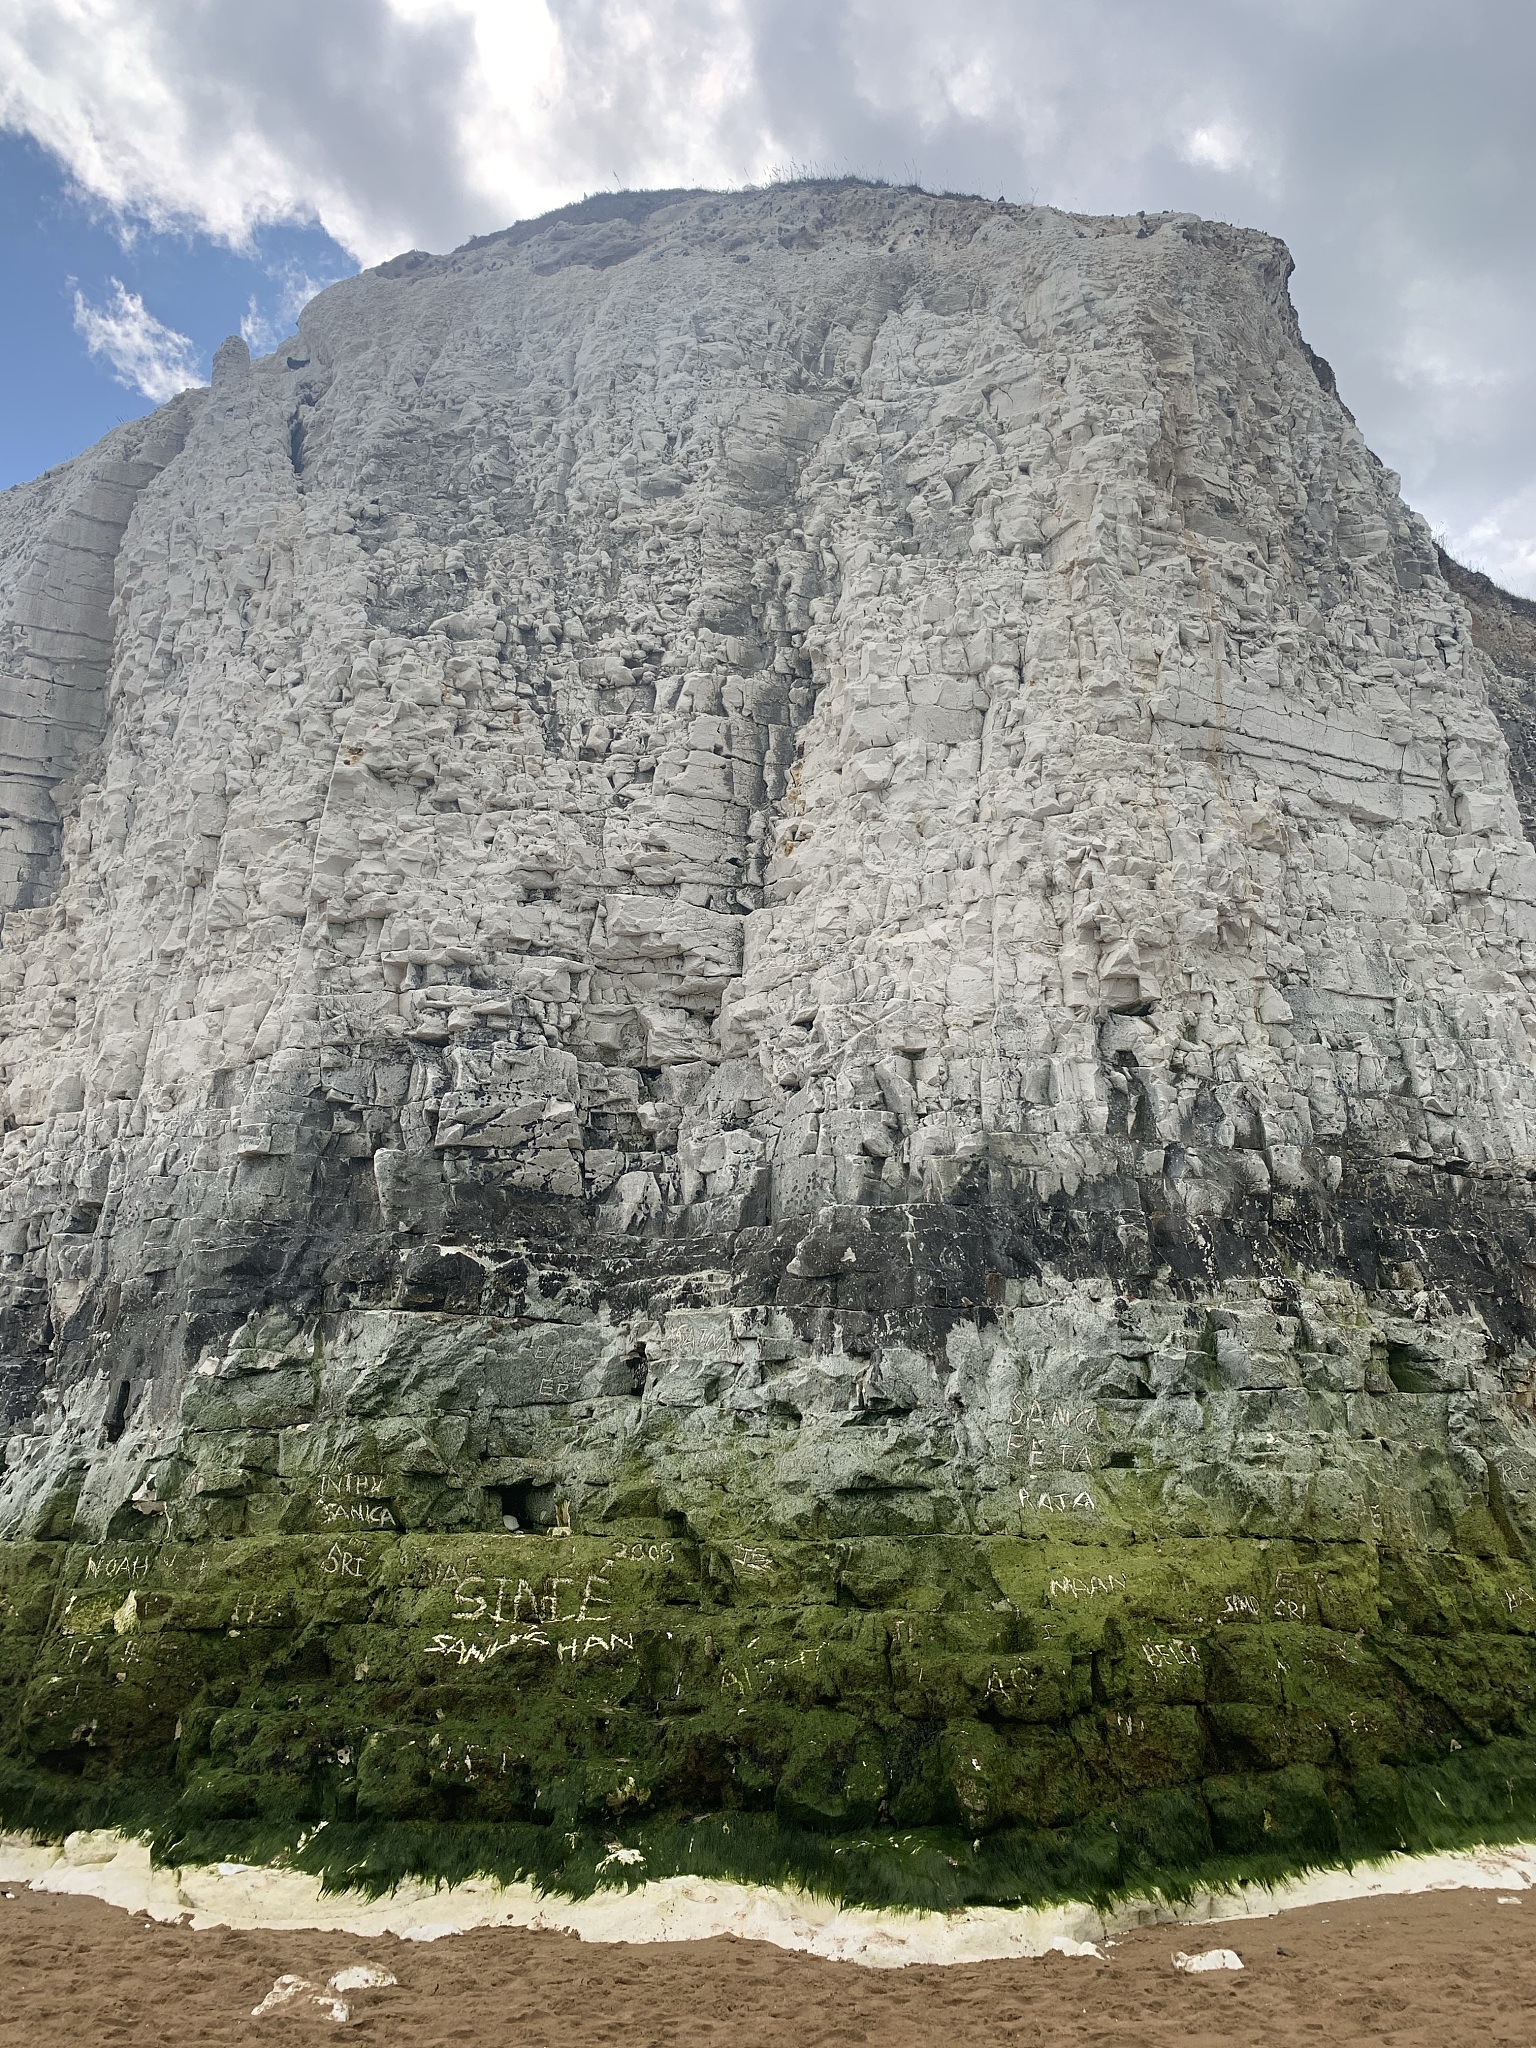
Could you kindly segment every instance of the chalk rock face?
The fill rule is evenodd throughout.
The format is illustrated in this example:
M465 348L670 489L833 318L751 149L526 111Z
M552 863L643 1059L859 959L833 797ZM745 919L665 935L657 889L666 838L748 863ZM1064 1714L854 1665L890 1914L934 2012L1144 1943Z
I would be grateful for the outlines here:
M222 347L211 383L0 503L0 1363L10 1426L0 1527L78 1577L85 1551L175 1595L177 1558L213 1537L289 1543L310 1588L451 1585L429 1657L470 1659L490 1568L465 1552L421 1579L429 1531L526 1553L532 1527L609 1547L529 1600L498 1655L551 1659L557 1620L612 1657L614 1528L704 1600L713 1531L744 1604L787 1582L772 1541L824 1543L829 1606L901 1607L892 1540L924 1538L978 1611L968 1715L1024 1686L995 1616L1130 1599L1116 1544L1250 1540L1236 1576L1162 1609L1192 1550L1142 1612L1170 1781L1234 1765L1192 1703L1202 1627L1281 1611L1259 1541L1523 1555L1531 1508L1529 1178L1536 1169L1536 865L1467 611L1295 325L1278 242L1183 216L1096 219L853 185L596 201L439 257L411 254L323 293L273 357ZM800 1777L767 1742L768 1800L801 1819L888 1810ZM1080 1675L1032 1719L1065 1723L1115 1686ZM1025 1810L951 1798L967 1832ZM974 1563L985 1542L1020 1545L1040 1569ZM1351 1639L1385 1580L1328 1620ZM38 1704L37 1757L69 1750ZM1265 1769L1324 1759L1275 1739Z
M105 724L105 692L113 653L112 604L118 551L139 493L181 447L196 404L190 395L111 436L92 453L0 498L0 915L47 899L57 890L60 812L55 797L97 752Z

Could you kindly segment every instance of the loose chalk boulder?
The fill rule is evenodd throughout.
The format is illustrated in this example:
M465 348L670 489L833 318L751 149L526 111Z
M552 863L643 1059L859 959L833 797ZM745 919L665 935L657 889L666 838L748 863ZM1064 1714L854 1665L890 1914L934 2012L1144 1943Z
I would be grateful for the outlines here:
M389 1972L372 1965L354 1965L336 1973L328 1980L328 1991L339 1994L368 1989L383 1989L395 1986L398 1980Z

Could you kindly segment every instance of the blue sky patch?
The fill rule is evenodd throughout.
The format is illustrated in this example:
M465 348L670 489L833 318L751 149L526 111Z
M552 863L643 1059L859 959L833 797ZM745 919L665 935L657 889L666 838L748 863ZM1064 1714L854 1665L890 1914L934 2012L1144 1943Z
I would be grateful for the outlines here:
M0 386L10 397L0 414L0 489L25 480L82 451L121 421L140 416L181 383L206 381L213 352L224 337L243 328L257 354L291 331L297 307L312 291L356 271L357 264L319 227L288 226L259 229L249 251L235 251L198 233L156 231L139 222L118 220L98 202L77 193L55 158L25 137L0 131Z

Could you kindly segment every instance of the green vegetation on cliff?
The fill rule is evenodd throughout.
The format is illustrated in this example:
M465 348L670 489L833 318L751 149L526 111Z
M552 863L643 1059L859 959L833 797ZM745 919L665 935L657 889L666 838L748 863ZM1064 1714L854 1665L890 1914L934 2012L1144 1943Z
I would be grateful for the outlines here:
M702 1540L662 1519L567 1535L318 1534L196 1543L5 1546L0 1818L49 1833L106 1822L149 1833L164 1858L282 1856L345 1883L384 1887L406 1873L523 1875L567 1892L685 1871L796 1883L858 1902L936 1905L1104 1895L1523 1832L1536 1821L1536 1581L1496 1544L1431 1554L1360 1542L1149 1536L1049 1496L1026 1535Z

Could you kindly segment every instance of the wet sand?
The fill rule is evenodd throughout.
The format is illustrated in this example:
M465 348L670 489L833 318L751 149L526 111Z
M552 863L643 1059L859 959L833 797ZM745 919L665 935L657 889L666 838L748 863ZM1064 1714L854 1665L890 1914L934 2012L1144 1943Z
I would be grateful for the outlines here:
M1092 2048L1287 2048L1287 2044L1393 2043L1393 2048L1531 2048L1536 2041L1536 1893L1505 1906L1489 1891L1458 1891L1309 1907L1261 1920L1141 1930L1107 1946L1105 1961L1062 1957L875 1972L735 1939L629 1947L512 1929L482 1929L428 1944L334 1933L203 1930L159 1923L89 1899L15 1891L0 1898L0 2048L150 2044L181 2048L347 2038L418 2047L519 2048L801 2048L868 2043L874 2048L990 2048L991 2043L1092 2044ZM314 2006L290 2007L257 2019L250 2013L285 1972L316 1982L359 1962L392 1972L396 1987L347 1994L353 2018L343 2027ZM1173 1954L1224 1946L1243 1956L1243 1973L1185 1977L1172 1968Z

